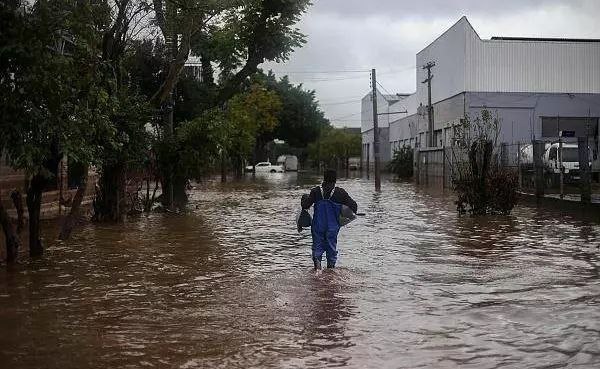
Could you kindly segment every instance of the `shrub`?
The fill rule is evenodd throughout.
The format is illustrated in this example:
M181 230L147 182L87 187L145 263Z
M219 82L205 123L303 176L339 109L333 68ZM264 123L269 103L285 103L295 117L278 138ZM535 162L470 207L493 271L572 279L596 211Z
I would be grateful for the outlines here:
M411 178L413 175L413 149L405 146L401 148L394 151L393 158L388 165L388 170L395 175L400 178Z
M461 213L469 212L473 215L498 214L509 215L517 201L518 177L516 173L501 167L498 161L498 149L497 140L499 133L499 119L491 115L489 111L483 110L472 122L467 116L456 129L455 142L452 149L453 157L452 180L453 188L457 195L457 210Z

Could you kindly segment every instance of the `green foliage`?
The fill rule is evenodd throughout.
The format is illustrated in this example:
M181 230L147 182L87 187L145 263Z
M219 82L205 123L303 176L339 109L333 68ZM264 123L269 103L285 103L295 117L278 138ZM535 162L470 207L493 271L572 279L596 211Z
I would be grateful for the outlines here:
M279 119L280 123L270 139L277 138L283 140L291 146L298 148L306 148L308 144L315 141L323 129L330 127L329 121L324 117L324 113L320 109L315 96L316 94L314 90L305 90L302 85L295 86L290 83L287 76L277 80L273 73L269 71L268 75L258 74L256 78L262 81L270 89L277 92L281 98L283 106L279 115Z
M453 161L452 178L453 188L457 195L457 208L460 213L468 212L475 216L490 214L509 214L515 205L517 200L518 178L515 173L501 168L498 161L498 153L499 149L497 141L499 135L500 119L486 109L472 120L467 115L462 121L460 126L456 127L455 142L452 148Z
M49 174L49 163L55 163L64 153L77 162L93 162L98 156L99 147L93 144L97 136L114 137L114 131L110 125L109 114L113 103L102 81L101 70L106 67L96 57L97 46L101 40L93 25L94 8L85 3L80 4L65 0L51 1L37 1L34 7L26 7L23 2L16 2L22 11L4 4L0 5L0 15L3 26L0 38L0 92L2 103L2 118L0 122L0 146L5 148L11 165L15 168L23 169L32 174Z
M276 93L267 90L262 86L257 84L252 86L248 92L237 95L228 103L226 110L214 109L208 110L195 119L181 123L176 129L173 139L166 138L160 141L157 147L159 157L163 167L171 166L177 175L186 178L200 178L204 176L219 163L222 155L239 159L247 157L255 146L256 137L265 132L271 132L278 124L277 115L281 107L281 103Z
M404 146L394 152L394 156L388 165L388 170L395 175L400 178L410 178L413 176L414 164L414 152L412 148Z
M263 86L258 84L254 84L247 93L237 95L229 101L227 111L227 125L229 128L229 142L224 146L230 155L240 158L247 156L255 145L257 138L269 135L275 130L279 123L279 117L282 107L282 103L277 93L268 90Z
M204 31L197 34L193 40L192 51L197 55L205 56L218 65L221 71L220 78L224 83L247 65L251 69L246 77L256 71L256 66L265 61L283 62L287 60L294 49L302 46L305 42L305 37L295 26L310 4L309 0L268 0L247 0L245 1L232 1L229 7L220 5L221 13L217 20L209 23Z
M309 159L313 161L317 165L321 163L331 167L336 167L345 162L348 158L361 155L361 138L359 134L352 134L347 132L343 129L330 128L324 129L316 142L309 144L308 148L309 152Z

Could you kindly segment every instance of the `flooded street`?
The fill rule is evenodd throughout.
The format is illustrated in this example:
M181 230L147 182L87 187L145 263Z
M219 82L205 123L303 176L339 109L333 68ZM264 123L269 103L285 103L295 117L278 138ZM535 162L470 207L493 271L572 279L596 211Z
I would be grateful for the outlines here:
M600 366L600 224L577 217L563 216L554 211L519 206L510 217L459 218L451 196L417 189L413 184L384 182L382 194L375 194L372 183L363 179L340 180L337 184L347 189L366 215L341 230L338 269L314 274L310 257L310 231L297 232L294 221L301 195L318 182L317 177L276 174L252 181L222 185L215 181L200 185L191 193L191 214L181 216L154 214L123 225L89 225L75 233L68 245L48 240L49 248L43 260L31 261L27 258L10 270L0 267L0 368L89 368L93 367L216 368L249 367L296 368L333 366L388 368L447 367L476 368L517 367Z

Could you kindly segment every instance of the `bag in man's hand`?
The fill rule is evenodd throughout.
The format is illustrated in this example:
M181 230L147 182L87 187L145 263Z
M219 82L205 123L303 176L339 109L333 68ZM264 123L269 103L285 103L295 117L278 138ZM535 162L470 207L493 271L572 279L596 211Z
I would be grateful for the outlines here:
M312 218L310 214L307 209L302 209L298 214L296 218L297 225L299 233L303 229L301 228L306 228L311 227L312 222Z

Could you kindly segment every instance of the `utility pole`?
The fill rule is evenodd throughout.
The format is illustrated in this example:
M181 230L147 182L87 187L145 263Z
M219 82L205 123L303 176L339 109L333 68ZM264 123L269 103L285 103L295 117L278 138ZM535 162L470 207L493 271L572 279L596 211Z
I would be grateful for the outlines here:
M374 145L374 158L375 180L375 191L381 191L380 167L379 169L380 161L380 156L379 133L378 121L377 98L377 89L376 70L372 68L372 81L371 79L372 87L373 116L373 123Z
M434 61L431 61L422 67L427 70L427 78L422 83L428 83L428 138L427 142L429 148L434 146L434 122L432 101L431 92L431 81L433 77L431 73L431 69L436 65Z

